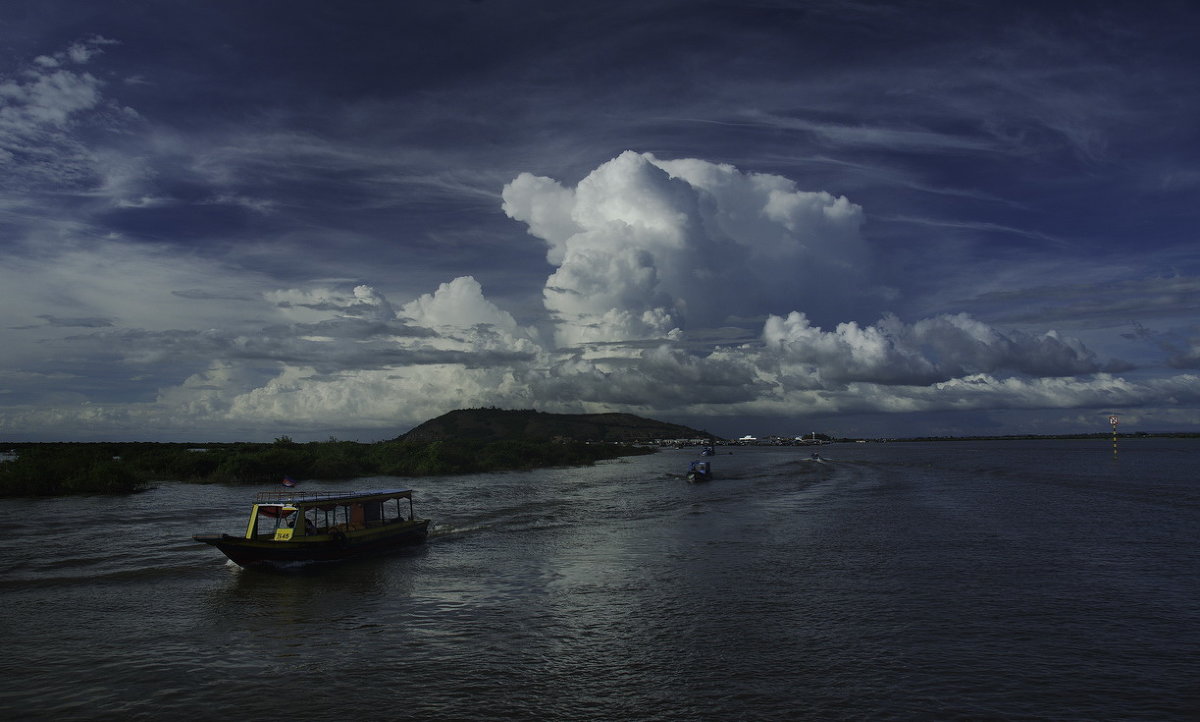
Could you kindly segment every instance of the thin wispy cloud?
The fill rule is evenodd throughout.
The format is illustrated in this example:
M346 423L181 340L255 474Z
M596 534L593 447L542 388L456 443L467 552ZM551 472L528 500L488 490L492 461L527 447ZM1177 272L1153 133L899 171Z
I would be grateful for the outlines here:
M967 221L948 219L923 218L899 216L889 216L884 219L891 222L907 223L938 228L952 229L1016 235L1034 240L1045 241L1063 247L1068 247L1068 241L1034 230L1011 227L989 222Z

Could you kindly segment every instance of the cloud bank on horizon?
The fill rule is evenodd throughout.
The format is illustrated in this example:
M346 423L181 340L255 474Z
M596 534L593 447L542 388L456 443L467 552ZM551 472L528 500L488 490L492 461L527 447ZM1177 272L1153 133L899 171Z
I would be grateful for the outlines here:
M949 130L854 127L812 117L744 114L740 122L808 138L815 156L784 174L715 145L717 156L643 149L658 144L610 141L565 164L499 158L472 174L455 174L451 151L431 160L410 147L391 154L386 133L370 143L292 118L194 129L138 93L165 81L136 71L104 72L102 62L131 42L108 31L45 50L0 77L0 229L5 235L0 281L5 307L0 364L0 439L268 439L274 436L387 438L451 409L490 406L568 413L622 411L705 427L718 434L801 432L814 423L845 435L1102 430L1108 412L1167 428L1200 429L1200 329L1189 314L1200 306L1192 242L1161 245L1170 273L1120 277L1121 258L1107 252L1089 260L1057 232L1026 229L1006 220L961 220L877 207L899 186L970 208L1013 206L980 189L937 187L900 175L912 154L930 153L940 161L998 153L996 139L1013 129L956 137ZM1104 156L1099 132L1071 126L1071 143L1082 156ZM480 219L475 227L456 227L438 209L452 199ZM336 123L359 129L378 100L357 101ZM851 173L834 185L803 174L815 163ZM906 158L863 165L882 145ZM1075 116L1061 111L1054 122L1066 128ZM1193 191L1198 181L1171 175Z

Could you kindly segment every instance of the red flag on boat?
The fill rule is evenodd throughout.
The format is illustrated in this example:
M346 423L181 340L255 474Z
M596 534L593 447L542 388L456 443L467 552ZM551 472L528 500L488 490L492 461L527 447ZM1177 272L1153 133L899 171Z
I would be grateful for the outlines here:
M285 476L282 481L282 485L286 487L295 487L298 483L292 479L288 476Z

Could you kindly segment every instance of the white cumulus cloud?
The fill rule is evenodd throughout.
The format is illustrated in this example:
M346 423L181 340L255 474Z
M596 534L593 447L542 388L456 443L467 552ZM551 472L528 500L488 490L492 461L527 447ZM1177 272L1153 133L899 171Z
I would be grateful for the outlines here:
M1093 373L1102 370L1093 353L1076 340L1062 337L1052 331L1036 336L1013 332L1005 334L964 314L942 315L908 325L888 314L875 325L863 327L854 322L841 323L830 333L813 326L803 313L792 311L787 317L771 316L764 325L763 339L769 349L779 352L780 362L823 382L867 381L886 384L930 384L972 374L1002 372L1034 376L1064 376Z
M780 308L812 307L833 308L852 293L867 270L868 257L859 229L864 219L860 208L843 197L798 190L794 182L778 176L743 173L735 168L694 159L662 161L651 155L628 151L596 168L572 190L551 179L523 174L504 188L504 211L548 243L548 259L559 267L547 280L543 303L558 323L558 345L665 338L676 329L715 327L733 317L760 316Z

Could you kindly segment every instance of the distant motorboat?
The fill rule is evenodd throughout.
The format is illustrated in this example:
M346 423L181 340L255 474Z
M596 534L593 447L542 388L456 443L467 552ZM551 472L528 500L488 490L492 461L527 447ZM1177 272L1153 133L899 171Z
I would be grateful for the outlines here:
M689 470L687 474L687 480L693 483L713 480L710 462L706 461L694 461L690 463Z

